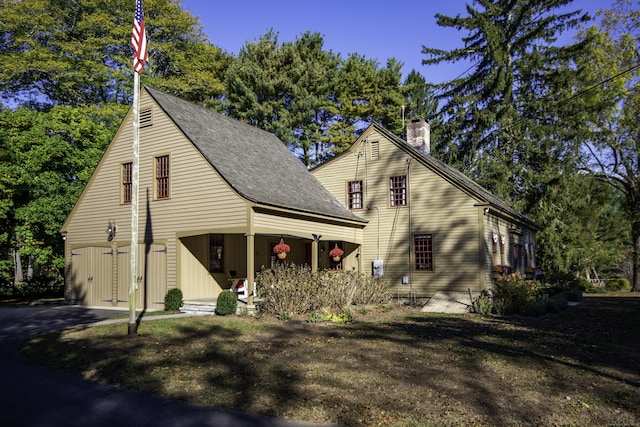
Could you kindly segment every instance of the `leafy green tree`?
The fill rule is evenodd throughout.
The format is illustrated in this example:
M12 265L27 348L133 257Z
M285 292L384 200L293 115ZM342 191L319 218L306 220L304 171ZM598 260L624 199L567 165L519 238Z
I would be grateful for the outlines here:
M0 159L0 186L3 190L0 199L0 245L6 250L17 247L21 254L33 258L38 266L45 268L60 268L64 265L62 242L59 232L61 226L88 180L126 111L126 107L114 105L81 107L57 106L46 112L21 108L14 111L4 109L0 113L0 127L3 131Z
M580 76L575 85L577 93L575 99L583 108L583 119L589 124L590 136L581 147L586 156L584 164L586 169L624 195L624 207L630 221L633 246L633 289L640 292L640 186L640 124L637 119L640 108L640 11L640 2L618 0L613 8L604 12L600 28L592 27L582 33L583 39L589 43L590 53L579 62Z
M6 105L26 107L13 111L0 109L0 244L4 254L18 246L22 255L31 257L42 267L54 268L61 265L63 253L58 231L62 222L71 209L127 109L132 97L132 52L130 42L135 2L128 0L86 0L70 1L46 0L3 1L0 24L0 99ZM149 41L149 63L142 77L142 82L209 107L220 109L224 87L222 79L231 57L207 42L198 20L182 9L180 2L169 0L144 1L146 30Z
M0 56L2 63L0 70L0 98L8 102L30 105L37 108L42 104L84 105L106 103L129 103L132 95L132 79L130 39L135 2L127 0L84 0L72 1L42 0L4 1L0 22ZM143 83L163 88L193 101L215 104L225 91L220 76L227 65L228 56L207 43L197 19L181 9L180 4L170 0L145 1L145 21L150 50L148 71L144 74Z
M536 220L545 226L537 233L537 266L546 271L569 273L583 276L592 271L603 272L623 263L630 240L628 222L624 209L624 201L619 192L596 179L590 174L580 173L546 182L545 197L538 201L539 205L536 210Z

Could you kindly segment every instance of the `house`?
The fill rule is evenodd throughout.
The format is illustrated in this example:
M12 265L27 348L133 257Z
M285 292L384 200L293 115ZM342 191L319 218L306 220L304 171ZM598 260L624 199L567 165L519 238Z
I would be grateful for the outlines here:
M141 309L163 309L167 289L181 288L185 300L213 299L241 279L249 289L247 302L252 305L251 291L259 271L281 262L272 249L283 240L291 249L285 261L308 265L315 269L338 269L365 272L388 279L399 296L430 297L437 291L478 291L492 286L492 265L507 265L520 272L535 262L535 224L458 171L431 157L428 152L428 124L423 121L409 123L407 143L377 124L371 124L347 151L310 172L275 135L151 88L142 87L140 100L139 225L136 304ZM91 306L128 307L130 273L133 119L130 109L61 230L65 243L65 297L68 301ZM329 255L336 246L345 252L338 261Z
M535 240L536 224L484 189L459 171L432 157L429 153L429 125L423 119L408 123L406 142L377 124L371 124L347 151L311 171L324 186L350 211L368 221L363 233L360 257L364 266L370 266L372 272L388 279L399 296L432 297L436 291L457 292L479 291L492 287L492 266L507 265L514 271L524 273L525 269L535 265Z
M361 271L362 263L358 254L367 222L339 202L274 135L225 116L144 86L140 94L139 211L138 271L137 308L162 309L167 289L181 288L185 299L215 298L222 290L230 288L233 277L244 278L251 289L258 271L279 262L272 248L282 240L292 248L286 260L320 269L338 267ZM61 230L65 243L65 298L69 301L91 306L127 307L130 277L133 119L130 109ZM346 252L338 264L330 259L326 248L340 247Z

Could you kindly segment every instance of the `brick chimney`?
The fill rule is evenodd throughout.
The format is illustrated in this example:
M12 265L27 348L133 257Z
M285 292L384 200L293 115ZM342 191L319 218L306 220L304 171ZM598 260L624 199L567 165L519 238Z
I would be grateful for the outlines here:
M407 143L411 145L415 148L427 154L430 154L430 124L424 119L418 119L407 122Z

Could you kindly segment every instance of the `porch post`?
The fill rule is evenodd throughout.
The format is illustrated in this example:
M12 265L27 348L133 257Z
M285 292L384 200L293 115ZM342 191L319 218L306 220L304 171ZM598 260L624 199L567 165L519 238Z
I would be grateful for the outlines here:
M246 268L247 274L248 299L247 301L249 307L255 305L253 299L255 276L255 271L254 267L255 263L255 234L247 234L247 240L246 244L247 250L247 263Z
M317 271L318 269L318 240L314 239L311 244L311 267L312 271Z

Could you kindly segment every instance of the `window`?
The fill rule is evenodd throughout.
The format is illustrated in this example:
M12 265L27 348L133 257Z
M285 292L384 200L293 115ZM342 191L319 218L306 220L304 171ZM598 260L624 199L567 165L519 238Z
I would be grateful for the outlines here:
M390 178L390 203L392 207L399 206L406 206L407 201L406 180L406 176L396 176Z
M433 240L431 234L427 234L423 235L414 235L414 247L416 270L423 271L433 271Z
M132 162L122 164L122 203L131 203L132 199L132 166L133 166Z
M363 203L362 180L357 181L352 181L348 183L348 203L349 209L363 209Z
M165 155L156 158L156 196L158 199L165 198L169 197L169 155Z
M219 273L224 272L223 245L223 234L210 234L209 263L209 271L212 273Z

